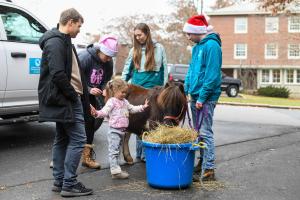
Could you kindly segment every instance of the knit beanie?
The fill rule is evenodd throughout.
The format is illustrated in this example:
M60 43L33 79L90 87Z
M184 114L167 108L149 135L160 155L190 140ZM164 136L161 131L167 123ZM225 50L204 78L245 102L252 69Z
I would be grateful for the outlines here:
M102 37L101 38L98 45L100 51L106 55L110 57L115 57L118 51L118 42L116 37L110 35L106 35Z

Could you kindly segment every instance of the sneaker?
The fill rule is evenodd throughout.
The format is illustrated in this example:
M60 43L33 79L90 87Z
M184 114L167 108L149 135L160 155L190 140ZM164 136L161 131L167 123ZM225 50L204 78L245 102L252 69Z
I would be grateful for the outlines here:
M120 172L122 173L112 174L112 179L126 179L130 176L129 175L127 172L123 171Z
M203 174L202 179L202 181L215 181L216 180L215 176L214 169L206 169Z
M49 168L53 168L53 161L51 161L49 165Z
M51 190L54 192L61 192L62 188L62 185L64 184L60 183L59 183L55 181L53 185Z
M72 188L64 188L63 186L61 193L60 193L62 197L75 197L89 195L93 193L93 190L85 187L81 182L76 183Z

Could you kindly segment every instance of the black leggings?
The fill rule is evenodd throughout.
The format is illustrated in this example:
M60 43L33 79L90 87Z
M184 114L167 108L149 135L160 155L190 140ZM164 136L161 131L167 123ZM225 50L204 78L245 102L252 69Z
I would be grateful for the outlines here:
M87 121L86 121L85 125L87 140L87 144L92 144L94 139L94 135L97 130L101 125L103 121L103 118L99 118L95 119L91 119Z
M102 123L104 119L102 118L96 118L96 119L92 116L91 115L87 118L89 119L85 121L85 127L87 140L87 144L92 144L94 139L94 135L97 130L98 130ZM94 95L90 95L90 103L98 110L102 108L104 104L104 99L101 95L101 97L97 97L97 100Z

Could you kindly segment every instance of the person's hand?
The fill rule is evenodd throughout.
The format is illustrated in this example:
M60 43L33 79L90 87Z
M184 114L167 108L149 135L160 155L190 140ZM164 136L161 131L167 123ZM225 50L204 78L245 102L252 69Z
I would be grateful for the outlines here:
M143 107L144 109L148 107L149 106L148 102L149 103L148 99L146 99L144 104Z
M99 88L91 88L90 93L91 94L95 96L99 96L103 93L102 92Z
M102 96L106 97L107 95L106 90L105 88L102 92Z
M202 109L203 105L201 102L196 102L196 108L198 109Z
M97 117L97 110L90 104L91 115L94 117Z

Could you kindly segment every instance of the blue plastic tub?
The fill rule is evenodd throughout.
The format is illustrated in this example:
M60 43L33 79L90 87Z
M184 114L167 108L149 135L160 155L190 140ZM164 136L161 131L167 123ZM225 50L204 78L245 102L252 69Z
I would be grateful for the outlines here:
M195 151L199 147L193 147L191 143L177 144L160 144L143 141L143 146L145 147L146 165L146 169L147 181L149 185L156 188L171 189L180 189L188 187L192 184L192 179L195 155Z

